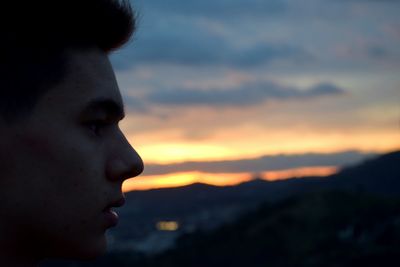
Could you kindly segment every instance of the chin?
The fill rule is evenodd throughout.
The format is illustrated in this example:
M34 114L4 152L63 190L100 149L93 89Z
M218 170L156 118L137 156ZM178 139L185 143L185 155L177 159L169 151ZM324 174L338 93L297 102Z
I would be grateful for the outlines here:
M93 260L105 254L107 250L107 242L105 238L106 237L104 237L99 240L90 244L87 244L80 249L77 253L77 257L76 258L80 260Z
M99 257L105 254L107 250L107 242L105 236L92 240L84 242L75 243L75 244L68 247L65 246L60 248L58 252L50 258L56 258L68 260L94 260Z

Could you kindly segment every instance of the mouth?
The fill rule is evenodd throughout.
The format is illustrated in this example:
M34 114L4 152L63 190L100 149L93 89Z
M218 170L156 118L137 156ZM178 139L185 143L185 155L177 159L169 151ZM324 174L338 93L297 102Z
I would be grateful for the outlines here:
M117 213L113 210L111 209L114 207L120 207L124 205L125 203L125 198L123 197L113 202L112 202L104 208L102 212L107 223L108 228L109 227L113 227L117 225L118 223L119 217Z

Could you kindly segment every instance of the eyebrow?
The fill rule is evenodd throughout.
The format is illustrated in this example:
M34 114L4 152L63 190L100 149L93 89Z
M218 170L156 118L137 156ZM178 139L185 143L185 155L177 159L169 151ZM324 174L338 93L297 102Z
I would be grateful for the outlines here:
M106 98L97 98L99 99L94 99L88 102L85 108L84 107L83 113L101 111L105 112L109 116L115 117L121 120L125 117L125 113L123 105L119 104L119 103L112 99Z

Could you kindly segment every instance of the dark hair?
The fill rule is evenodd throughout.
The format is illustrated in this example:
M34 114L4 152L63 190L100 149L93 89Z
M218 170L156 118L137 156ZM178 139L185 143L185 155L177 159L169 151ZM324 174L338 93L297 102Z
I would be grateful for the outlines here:
M6 0L0 4L0 34L1 38L0 47L0 116L9 123L15 122L24 117L33 109L40 96L62 79L65 73L66 56L65 51L72 48L82 49L97 47L107 53L114 51L128 42L135 31L135 17L128 0L41 0Z

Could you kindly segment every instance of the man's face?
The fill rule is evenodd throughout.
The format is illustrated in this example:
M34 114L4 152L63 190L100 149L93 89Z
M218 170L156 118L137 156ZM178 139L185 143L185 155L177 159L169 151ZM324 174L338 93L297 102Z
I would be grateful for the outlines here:
M0 169L2 173L0 181L0 203L1 233L7 228L10 240L9 247L18 246L21 251L25 250L45 256L84 258L92 258L104 253L106 248L105 231L111 226L103 211L108 205L122 197L121 186L125 179L139 175L143 169L142 160L128 142L119 128L118 123L122 116L122 99L107 55L96 49L82 51L70 51L69 58L68 73L63 81L43 95L28 118L13 125L1 124L2 138L0 142Z

